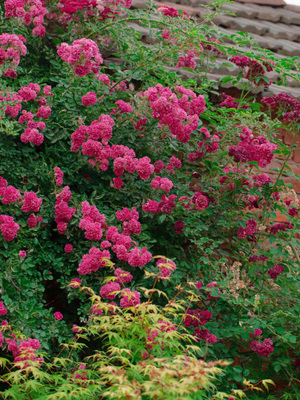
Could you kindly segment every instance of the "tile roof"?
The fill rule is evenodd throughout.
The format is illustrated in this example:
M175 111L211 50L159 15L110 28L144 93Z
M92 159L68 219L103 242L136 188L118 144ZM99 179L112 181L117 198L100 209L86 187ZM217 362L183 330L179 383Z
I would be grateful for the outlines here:
M262 5L269 5L273 7L276 7L285 6L285 2L282 0L239 0L239 2L244 3L250 3Z
M262 48L268 49L276 53L276 58L281 59L287 56L300 57L300 7L294 6L286 5L283 0L241 0L222 6L229 14L217 16L213 21L227 37L226 41L230 44L230 35L235 34L239 31L247 33L253 38L253 42L257 43ZM200 21L207 10L204 6L208 4L211 0L177 0L165 1L157 0L156 4L162 4L182 10ZM271 73L270 77L274 83L268 87L262 89L264 95L270 95L283 92L287 93L300 100L300 82L291 78L286 81L287 86L277 86L278 78L275 73ZM234 67L220 67L220 62L217 61L214 66L209 69L210 78L219 82L222 76L232 74L233 76L237 74L238 69ZM150 38L145 29L135 24L136 29L141 31L143 40L147 42ZM145 8L145 1L142 0L133 0L133 8ZM182 73L188 77L190 73L187 70Z

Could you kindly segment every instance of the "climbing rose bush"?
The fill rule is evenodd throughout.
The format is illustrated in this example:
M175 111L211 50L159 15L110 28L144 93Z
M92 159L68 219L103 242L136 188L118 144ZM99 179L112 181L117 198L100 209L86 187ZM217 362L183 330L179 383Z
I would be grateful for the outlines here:
M299 340L299 200L289 181L296 178L289 163L297 142L300 103L286 93L260 98L253 89L271 84L268 73L274 71L281 76L294 78L295 60L287 58L278 61L274 55L261 49L259 55L247 49L248 39L238 34L232 36L233 45L228 45L223 34L210 23L214 13L210 5L205 25L176 8L150 4L143 10L131 9L132 1L6 0L0 6L4 29L0 36L0 122L1 128L0 199L0 251L1 255L0 302L0 344L3 369L2 394L24 400L57 397L58 381L65 396L73 389L74 398L97 398L172 399L180 392L183 399L238 399L272 383L275 395L281 396L283 386L292 393L297 391L300 354L296 344ZM216 83L207 79L207 73L218 57L241 68L239 76L222 78L224 82L232 82L241 95L236 97ZM139 30L149 29L149 43L145 44ZM292 139L288 145L280 136L281 132Z

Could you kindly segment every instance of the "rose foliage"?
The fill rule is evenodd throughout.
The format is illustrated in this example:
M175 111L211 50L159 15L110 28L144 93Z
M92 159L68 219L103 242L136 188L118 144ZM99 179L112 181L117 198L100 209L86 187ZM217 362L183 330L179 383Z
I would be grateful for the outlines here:
M284 93L263 98L259 93L271 84L270 73L277 75L277 84L284 84L286 78L299 80L299 66L295 58L278 58L269 51L261 49L245 34L225 35L210 22L218 14L222 14L222 2L213 2L200 22L179 10L147 1L143 10L136 10L129 0L7 0L0 4L0 254L0 308L1 396L6 399L231 399L264 397L268 386L277 395L296 400L299 387L299 263L299 202L290 180L297 179L289 163L297 144L300 119L300 102ZM208 73L217 66L233 67L239 70L237 75L223 77L223 84L230 82L236 89L226 92ZM281 140L282 131L291 138L288 145Z

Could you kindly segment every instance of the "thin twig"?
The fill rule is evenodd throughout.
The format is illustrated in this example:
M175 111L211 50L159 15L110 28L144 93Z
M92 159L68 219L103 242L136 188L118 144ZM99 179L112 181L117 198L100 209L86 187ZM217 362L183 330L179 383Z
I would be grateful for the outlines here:
M22 291L23 290L19 288L14 282L11 276L8 276L8 278L13 285L18 291Z
M293 251L294 254L296 258L298 263L300 264L300 260L299 255L296 250L293 244L291 243L289 243L289 245Z

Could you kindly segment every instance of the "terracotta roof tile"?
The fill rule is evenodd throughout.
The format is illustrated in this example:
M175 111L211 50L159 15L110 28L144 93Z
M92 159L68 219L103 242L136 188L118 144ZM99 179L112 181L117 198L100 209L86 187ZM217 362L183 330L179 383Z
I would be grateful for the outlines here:
M263 22L256 20L249 19L243 18L231 17L222 15L215 18L214 21L215 24L232 29L249 33L254 33L259 35L263 35L268 32L268 28L265 25L265 21Z
M274 22L280 21L282 17L282 13L281 8L276 8L265 6L259 6L255 4L247 4L248 7L252 9L257 11L257 16L256 18L260 20L264 20Z
M284 9L280 11L279 9L278 12L281 12L281 22L288 24L291 24L300 25L300 7L298 7L299 9L299 13L296 13L292 11L285 9Z
M282 0L239 0L239 2L246 3L253 3L263 5L268 5L274 7L281 7L286 5L286 3Z
M280 39L281 40L277 40L277 44L280 46L278 52L281 54L288 56L292 56L292 57L296 56L300 57L300 44L298 43L292 42L288 40Z
M299 41L300 39L300 27L295 25L287 25L280 23L275 23L277 24L268 21L264 21L263 23L266 27L269 34L269 36L271 36L277 39L287 39L291 41Z
M300 7L288 5L282 0L239 0L232 4L224 5L223 9L233 14L225 15L221 15L214 19L214 22L224 34L228 35L224 42L231 43L230 35L235 34L239 31L248 33L255 43L262 48L268 49L276 53L276 58L281 59L287 56L296 56L300 57ZM204 14L208 12L203 6L211 3L211 0L174 0L168 1L156 0L156 4L163 4L177 9L181 9L200 21ZM286 82L288 86L280 86L273 84L268 87L258 87L253 90L256 92L263 92L263 95L269 95L277 93L285 92L300 100L300 83L292 78L288 78ZM208 78L218 82L225 75L236 75L237 71L235 67L226 67L222 65L222 61L220 58L209 70ZM133 7L141 8L146 6L144 0L133 0ZM185 78L190 78L195 76L190 72L185 70L180 71ZM275 73L271 73L270 77L274 82L278 82L279 76ZM146 42L150 40L146 32L141 31L142 37ZM220 87L230 87L231 83L229 82L224 85L219 82ZM240 51L246 51L249 49L245 48ZM176 68L171 69L172 70L179 72Z
M284 9L289 10L293 12L295 12L300 13L300 6L293 5L287 4L286 5L284 8Z
M272 12L269 10L265 13L267 18L260 18L258 14L261 14L262 10L266 8L269 9L266 7L252 7L248 4L244 5L245 4L236 3L234 4L230 4L223 7L226 10L231 11L238 17L243 17L248 19L264 19L268 20L273 21L273 20L278 21L280 20L280 14L276 13L273 12L274 8L271 8Z

